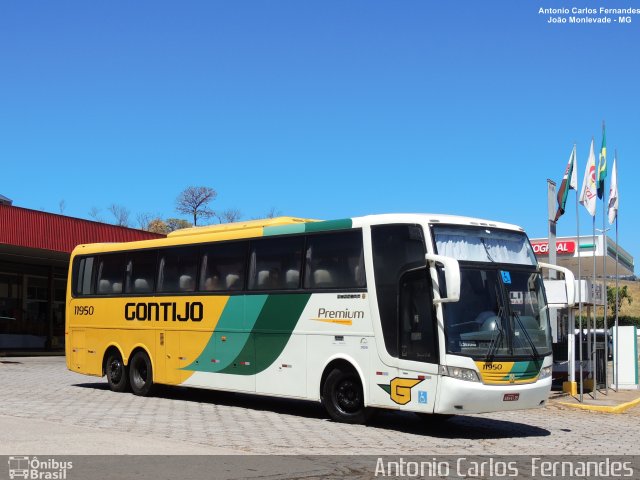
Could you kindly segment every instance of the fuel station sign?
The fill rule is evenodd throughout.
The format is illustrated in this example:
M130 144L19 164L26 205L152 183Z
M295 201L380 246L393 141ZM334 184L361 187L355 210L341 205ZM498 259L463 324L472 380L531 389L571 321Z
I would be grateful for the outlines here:
M556 241L556 253L559 255L563 255L574 254L576 250L576 242L572 240L568 240L564 241ZM533 250L536 255L548 255L549 251L549 245L548 241L535 241L531 243Z

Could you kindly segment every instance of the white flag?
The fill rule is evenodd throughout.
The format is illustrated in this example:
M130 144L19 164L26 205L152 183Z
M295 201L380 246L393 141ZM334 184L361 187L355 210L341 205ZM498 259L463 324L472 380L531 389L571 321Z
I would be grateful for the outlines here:
M617 176L617 168L616 164L617 156L614 160L611 172L610 189L609 196L608 215L609 223L612 224L616 220L618 211L618 199Z
M577 174L576 150L576 148L575 144L569 161L571 162L573 159L573 165L571 171L571 175L569 184L570 188L576 191L578 187Z
M588 211L590 215L595 216L596 210L597 191L596 182L596 169L594 147L594 142L592 138L589 156L586 167L580 197L580 202Z

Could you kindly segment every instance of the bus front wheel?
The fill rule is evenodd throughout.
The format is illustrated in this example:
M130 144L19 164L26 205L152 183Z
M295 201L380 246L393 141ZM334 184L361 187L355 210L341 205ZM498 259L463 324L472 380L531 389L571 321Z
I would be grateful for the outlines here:
M107 357L105 365L105 372L110 389L115 392L125 392L129 390L129 372L121 357L120 353L112 351Z
M148 355L143 351L138 351L131 358L129 366L130 382L133 393L140 396L148 396L152 390L153 384L152 366Z
M340 422L354 424L360 424L365 423L369 416L369 412L364 405L364 397L362 384L358 375L355 371L336 368L327 375L322 390L322 404L333 420Z

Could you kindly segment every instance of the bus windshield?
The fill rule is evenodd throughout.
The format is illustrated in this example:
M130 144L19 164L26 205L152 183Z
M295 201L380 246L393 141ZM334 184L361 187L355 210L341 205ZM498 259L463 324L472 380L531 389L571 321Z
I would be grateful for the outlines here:
M438 254L455 258L460 261L467 261L518 264L533 266L537 265L535 255L526 235L521 232L498 230L488 227L470 227L436 226L433 230Z
M544 294L542 278L535 268L535 258L525 233L516 232L494 231L489 228L475 228L433 227L438 254L451 256L460 260L461 286L459 302L444 304L444 318L447 353L470 356L477 360L490 361L494 358L519 357L539 358L551 354L551 335Z

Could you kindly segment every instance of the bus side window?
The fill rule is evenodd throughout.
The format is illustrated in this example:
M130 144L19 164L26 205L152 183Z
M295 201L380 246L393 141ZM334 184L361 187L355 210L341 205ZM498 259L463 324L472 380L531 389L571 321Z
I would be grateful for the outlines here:
M154 291L154 282L156 267L157 251L141 251L130 254L126 267L127 276L126 277L126 284L125 293L149 293Z
M311 289L338 288L344 289L353 288L362 288L366 286L364 271L364 262L362 238L361 230L313 235L308 236L305 259L306 265L304 288Z
M253 241L251 245L249 280L249 290L283 290L299 288L301 265L301 259L304 241L304 237L289 237L279 238L272 238Z
M157 287L157 291L165 293L192 292L195 290L195 282L197 273L198 257L198 252L196 248L173 248L160 251L160 258L158 272Z
M73 291L75 295L79 296L90 295L94 293L94 284L93 280L94 270L94 257L84 257L76 260L75 265L74 286Z
M247 242L234 242L232 243L226 243L212 244L205 247L202 257L199 284L199 291L242 291L244 287L244 280L245 260L247 248Z
M106 295L122 292L122 287L125 271L125 259L123 254L111 254L99 256L99 262L97 278L97 294Z

